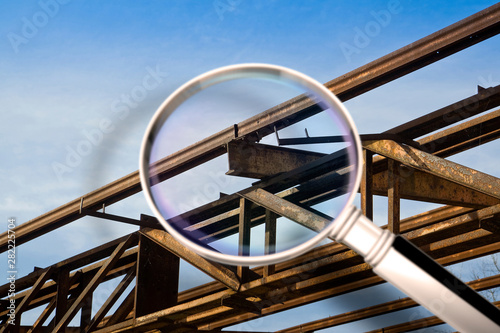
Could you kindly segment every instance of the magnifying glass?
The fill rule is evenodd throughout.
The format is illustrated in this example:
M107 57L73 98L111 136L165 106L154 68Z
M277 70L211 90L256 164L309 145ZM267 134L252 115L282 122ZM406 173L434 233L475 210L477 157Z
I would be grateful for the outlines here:
M293 258L331 240L343 243L358 253L373 267L373 271L461 332L500 332L500 311L494 306L405 239L380 228L364 216L354 204L362 173L361 142L352 118L338 98L322 85L304 74L284 67L265 64L243 64L224 67L210 71L191 80L172 93L158 109L146 130L140 153L140 178L146 200L160 223L177 241L207 259L236 266L270 265ZM327 139L318 144L309 139L296 150L273 145L274 135L296 136L306 125L319 136ZM226 152L230 163L222 157Z

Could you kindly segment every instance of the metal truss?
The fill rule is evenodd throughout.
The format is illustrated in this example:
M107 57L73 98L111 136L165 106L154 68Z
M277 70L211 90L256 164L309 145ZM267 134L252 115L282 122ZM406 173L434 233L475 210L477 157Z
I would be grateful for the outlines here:
M99 210L140 191L139 175L135 172L16 227L16 240L19 245L78 219L91 216L140 226L136 232L34 272L16 281L17 326L8 325L6 305L0 308L0 332L126 332L149 331L174 332L217 332L226 327L383 283L359 255L343 245L332 241L301 256L279 264L254 268L225 266L202 258L177 242L162 229L154 217L142 215L135 219L109 214ZM500 105L500 87L479 87L476 94L382 133L362 136L365 162L360 194L363 213L371 218L373 214L373 195L387 196L389 210L387 228L411 241L442 265L459 263L500 251L500 179L452 162L447 157L497 139L500 135L500 110L492 110ZM297 98L266 111L266 121L247 120L167 157L159 163L156 170L163 180L227 153L231 175L260 178L253 186L184 213L182 217L204 230L206 243L238 233L241 245L249 243L250 227L265 225L265 251L273 251L276 240L276 220L282 216L314 230L331 218L311 207L338 195L336 188L344 183L343 175L335 170L342 165L342 153L326 155L289 148L269 146L257 143L263 137L315 114L321 110ZM450 26L327 83L327 87L345 101L500 33L500 3ZM418 306L412 299L404 298L287 328L279 332L310 332ZM178 291L180 258L212 277L214 281L182 292ZM438 203L442 207L405 219L400 219L400 199ZM375 332L400 332L442 324L438 318L430 317L380 329ZM92 309L92 295L101 284L114 279L121 279L99 309ZM468 282L477 291L500 287L500 274ZM35 323L29 327L18 325L23 312L39 307L44 307ZM7 304L9 285L0 286L0 304ZM4 253L7 249L8 239L5 233L0 236L0 247ZM257 158L250 164L245 157L249 151ZM69 326L78 313L80 318L78 327Z

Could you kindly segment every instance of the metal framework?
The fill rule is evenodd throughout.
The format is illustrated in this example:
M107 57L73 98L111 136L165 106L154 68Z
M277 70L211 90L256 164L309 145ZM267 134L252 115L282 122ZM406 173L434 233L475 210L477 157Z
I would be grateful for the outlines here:
M229 326L383 283L359 255L341 244L333 242L284 263L258 268L230 267L205 260L178 243L160 227L155 218L143 214L135 220L98 211L140 191L139 175L135 172L16 227L16 244L21 244L78 219L92 216L141 226L138 231L45 268L40 268L16 281L16 326L7 324L9 283L0 287L0 332L125 332L148 331L175 332L217 332ZM444 266L500 252L500 179L449 161L447 157L497 139L500 133L500 96L500 87L478 87L478 93L380 134L362 136L365 162L361 191L361 207L365 215L373 217L373 195L387 196L389 211L387 228L406 237ZM162 160L157 169L164 180L227 152L232 175L264 178L253 186L238 193L231 194L182 215L194 223L201 222L212 238L216 239L240 232L242 243L248 242L245 229L265 223L267 251L272 251L276 240L276 218L283 216L312 228L329 218L311 207L334 196L333 182L342 183L342 176L330 170L338 156L316 154L283 147L271 147L257 143L260 138L313 115L320 111L297 98L266 111L266 121L246 120ZM327 83L327 87L345 101L500 33L500 3ZM404 298L291 327L280 332L310 332L418 306L412 299ZM178 291L180 258L212 277L214 281L182 292ZM400 198L437 203L442 207L405 219L400 219ZM441 324L439 319L431 317L379 329L373 332L401 332ZM122 279L99 309L92 309L92 294L102 283L117 278ZM468 282L477 291L500 287L500 274ZM41 306L43 310L31 327L19 326L21 313ZM8 234L0 234L0 249L7 252ZM245 156L249 152L258 157L255 163L247 163ZM79 313L79 327L69 325ZM284 155L287 159L286 165L281 161Z

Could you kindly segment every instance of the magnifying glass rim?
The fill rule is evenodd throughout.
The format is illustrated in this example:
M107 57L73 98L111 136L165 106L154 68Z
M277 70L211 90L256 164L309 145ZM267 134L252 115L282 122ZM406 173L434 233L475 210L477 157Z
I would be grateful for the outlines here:
M245 63L222 67L209 71L194 78L177 89L165 100L155 113L146 130L142 143L140 152L139 165L140 182L148 204L161 225L180 243L201 256L225 264L245 266L268 265L284 261L302 254L311 249L325 238L333 234L350 217L354 200L361 181L362 167L362 154L360 138L354 123L349 113L337 97L319 82L300 72L281 66L257 63ZM153 142L150 138L152 131L161 127L176 108L194 94L214 84L240 78L261 78L268 77L278 80L284 80L306 88L311 92L318 95L325 103L337 110L349 126L354 141L357 158L354 186L340 214L335 218L335 222L330 224L316 235L310 239L292 248L271 254L255 256L238 256L215 252L197 244L185 237L167 222L155 204L149 183L149 162L151 147ZM158 126L157 121L164 121Z

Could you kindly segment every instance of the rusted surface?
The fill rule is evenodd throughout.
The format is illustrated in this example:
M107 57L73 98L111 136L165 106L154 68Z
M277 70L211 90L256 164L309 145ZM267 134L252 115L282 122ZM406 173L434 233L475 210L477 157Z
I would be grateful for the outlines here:
M428 136L419 140L418 141L424 151L431 152L436 156L447 157L472 148L476 147L494 140L500 137L500 110L496 110L481 116Z
M409 298L403 298L398 300L397 300L357 310L306 323L302 324L301 325L278 331L275 333L304 333L313 332L317 330L333 327L348 323L373 317L378 315L390 313L414 307L419 304ZM500 285L500 275L496 275L485 279L481 279L468 282L467 284L477 291L499 287Z
M438 318L434 316L423 318L420 319L397 325L390 326L368 332L366 333L395 333L412 331L421 328L433 327L438 325L443 324L443 321ZM493 304L500 308L500 301L498 302L494 302Z
M500 85L494 87L490 87L474 95L455 103L418 118L399 126L385 132L391 134L398 134L409 139L415 139L424 135L474 116L485 111L500 105Z
M489 196L464 186L425 172L411 168L406 167L401 169L400 188L400 197L404 199L437 203L442 204L475 208L482 208L494 205L500 203L500 199ZM373 178L373 194L381 196L387 196L388 190L388 171L384 171L376 174Z
M235 272L224 266L216 263L211 262L199 256L179 243L170 235L164 231L149 228L145 228L140 231L142 235L143 235L154 241L188 262L232 289L236 290L239 288L240 284L239 280L235 273Z
M295 221L300 224L314 231L322 231L331 221L315 214L299 206L292 204L281 198L261 189L257 189L257 190L243 194L244 197L268 209L281 216L283 216Z
M368 217L369 219L373 219L373 190L374 186L373 181L373 155L370 150L363 149L363 162L364 160L362 178L360 187L361 199L361 209L364 215Z
M387 170L388 186L387 194L388 198L388 228L392 233L396 234L400 234L400 203L401 195L400 186L401 183L400 178L400 167L399 163L393 160L389 160L388 163L388 172Z
M459 184L495 198L500 199L500 179L464 166L411 147L393 142L393 141L382 140L368 142L364 144L365 148L409 166Z
M226 174L230 175L260 179L281 173L289 171L313 161L325 155L323 154L301 150L246 142L241 140L236 140L228 143L228 152L229 170Z

